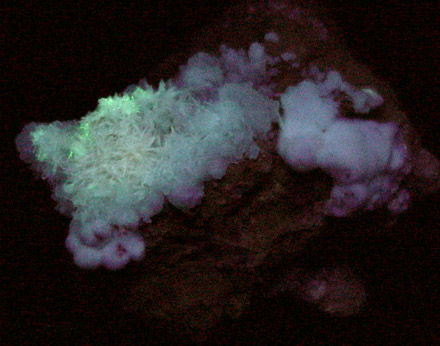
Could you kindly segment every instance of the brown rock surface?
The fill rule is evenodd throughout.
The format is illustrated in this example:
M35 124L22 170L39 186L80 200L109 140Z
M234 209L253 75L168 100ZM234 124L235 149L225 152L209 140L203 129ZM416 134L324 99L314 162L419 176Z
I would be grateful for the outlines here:
M263 282L287 262L291 264L313 240L328 229L323 207L329 196L332 184L331 178L320 171L300 173L292 171L276 153L277 128L273 128L267 140L259 142L261 152L256 160L244 160L229 167L225 178L205 183L205 196L201 205L185 213L168 206L143 229L150 247L141 266L145 268L132 284L125 302L127 309L146 319L164 320L197 340L203 340L212 328L225 316L237 318L248 305L255 286ZM210 26L195 39L195 44L186 51L172 56L158 68L162 78L171 77L193 53L202 50L217 54L221 44L246 50L252 42L258 41L264 44L269 54L278 55L287 50L294 52L301 67L297 69L284 62L277 64L281 72L273 79L278 93L303 79L300 71L311 63L322 69L338 70L347 81L356 86L375 88L385 99L383 106L366 116L378 121L394 121L400 124L405 140L411 151L413 170L404 182L414 198L439 188L439 161L422 147L420 141L400 108L395 95L387 83L376 78L368 68L355 61L337 36L337 29L328 22L329 36L325 41L321 37L321 27L309 18L324 19L322 10L308 8L295 20L288 16L295 9L285 1L283 9L244 2L226 13L226 20ZM389 214L380 212L375 228L387 227L394 218ZM264 34L273 31L280 36L280 42L264 42ZM341 111L345 117L353 116L350 105L343 102Z

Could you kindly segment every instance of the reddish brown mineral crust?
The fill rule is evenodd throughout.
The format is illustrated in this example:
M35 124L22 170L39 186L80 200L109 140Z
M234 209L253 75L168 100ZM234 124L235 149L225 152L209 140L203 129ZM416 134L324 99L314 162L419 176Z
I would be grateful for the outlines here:
M298 256L307 244L325 230L324 206L332 186L332 180L322 172L299 173L292 171L276 153L277 128L275 126L267 141L258 141L261 150L257 160L246 160L230 165L224 178L205 183L205 195L201 205L185 213L168 206L143 229L149 249L142 264L145 269L132 286L126 303L128 309L147 319L164 319L198 340L203 340L224 315L238 317L246 307L255 284L261 282L264 272L282 264L285 259ZM178 53L162 64L157 71L161 78L173 77L181 66L194 52L202 51L217 54L221 44L246 49L255 41L263 43L268 53L277 56L286 51L293 51L301 69L294 68L284 61L276 65L280 72L273 80L276 85L276 92L281 92L303 79L300 70L312 63L322 69L337 70L350 83L356 86L375 88L386 101L378 110L367 116L377 121L394 121L400 124L417 166L406 183L413 194L431 192L434 180L438 186L439 168L438 161L420 146L420 142L409 124L407 117L400 110L394 94L388 85L374 77L369 69L354 60L338 38L332 37L334 27L330 25L330 38L321 40L319 30L310 21L310 16L317 18L322 11L309 9L297 20L288 15L295 9L289 5L282 10L269 9L264 5L251 5L245 2L226 13L226 20L205 29L186 52ZM279 42L263 42L266 32L275 32L279 37ZM349 117L350 106L342 103L341 112Z

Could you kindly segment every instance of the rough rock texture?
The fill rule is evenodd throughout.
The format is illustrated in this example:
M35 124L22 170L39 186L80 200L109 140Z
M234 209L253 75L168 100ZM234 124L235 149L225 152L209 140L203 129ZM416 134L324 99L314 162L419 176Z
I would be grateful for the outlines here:
M269 287L274 277L287 262L292 268L306 246L328 229L328 223L322 211L332 186L331 178L320 171L300 173L292 171L276 153L275 146L278 130L274 127L267 141L260 141L261 152L256 160L245 160L229 167L223 179L205 183L205 196L201 205L186 212L168 206L143 229L149 248L141 265L144 269L128 289L128 295L124 303L126 308L147 320L161 320L170 324L174 330L202 341L224 316L236 318L245 310L255 287ZM399 103L388 84L375 78L370 70L355 61L337 37L337 29L327 22L328 31L324 31L320 21L327 16L323 11L310 8L300 11L286 1L280 1L281 6L244 2L226 13L226 21L214 24L202 32L186 52L179 52L161 65L158 72L162 78L172 77L183 63L194 53L201 50L217 54L222 43L231 47L247 49L253 41L263 42L269 54L278 55L289 50L295 53L299 68L292 67L291 63L281 62L276 66L281 72L273 79L278 94L305 78L300 72L312 63L320 68L337 70L350 83L358 87L373 86L386 100L380 108L362 117L379 121L396 121L401 127L411 152L413 170L404 182L414 199L440 188L440 165L438 160L422 147L405 114L399 110ZM388 228L395 217L379 210L374 228ZM342 100L341 113L347 117L355 116L348 101ZM264 34L274 31L279 35L279 42L264 42ZM348 294L356 299L365 296L355 290ZM303 290L300 294L305 299L314 292ZM336 273L336 281L341 280L349 274ZM293 271L300 279L305 274ZM332 277L325 270L323 276ZM325 305L322 299L317 304Z

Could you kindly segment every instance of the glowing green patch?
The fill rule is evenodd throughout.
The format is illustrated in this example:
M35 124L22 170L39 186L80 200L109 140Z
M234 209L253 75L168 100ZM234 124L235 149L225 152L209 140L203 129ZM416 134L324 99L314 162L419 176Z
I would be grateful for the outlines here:
M82 123L79 128L80 132L80 136L86 138L88 138L90 135L90 127L89 123Z

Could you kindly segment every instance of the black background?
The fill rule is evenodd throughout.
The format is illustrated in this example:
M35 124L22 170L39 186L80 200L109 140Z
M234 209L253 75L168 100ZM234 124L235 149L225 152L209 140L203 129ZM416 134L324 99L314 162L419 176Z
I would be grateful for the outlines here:
M45 122L78 118L95 108L98 99L119 92L154 71L156 65L177 50L183 49L196 32L218 17L220 11L233 1L220 2L179 0L130 4L112 2L60 1L53 5L30 2L26 4L0 5L1 60L3 77L1 116L4 133L2 198L1 263L3 286L1 293L1 343L7 345L118 344L122 345L171 343L180 344L173 334L157 325L148 327L135 317L122 311L114 294L135 272L135 266L119 272L84 272L74 267L63 245L69 221L56 212L46 183L35 178L27 166L19 160L13 142L23 126L32 121ZM310 310L289 297L257 301L238 322L221 325L211 343L299 344L350 345L418 345L439 343L438 253L439 249L439 195L417 203L389 233L376 235L359 234L357 238L329 247L323 258L332 250L339 251L339 257L348 257L366 273L371 300L362 316L345 320L331 319ZM438 5L435 1L405 5L398 1L335 1L326 2L346 36L347 41L357 59L371 66L376 74L390 81L400 97L404 109L421 135L424 145L439 156L438 123L439 112Z

